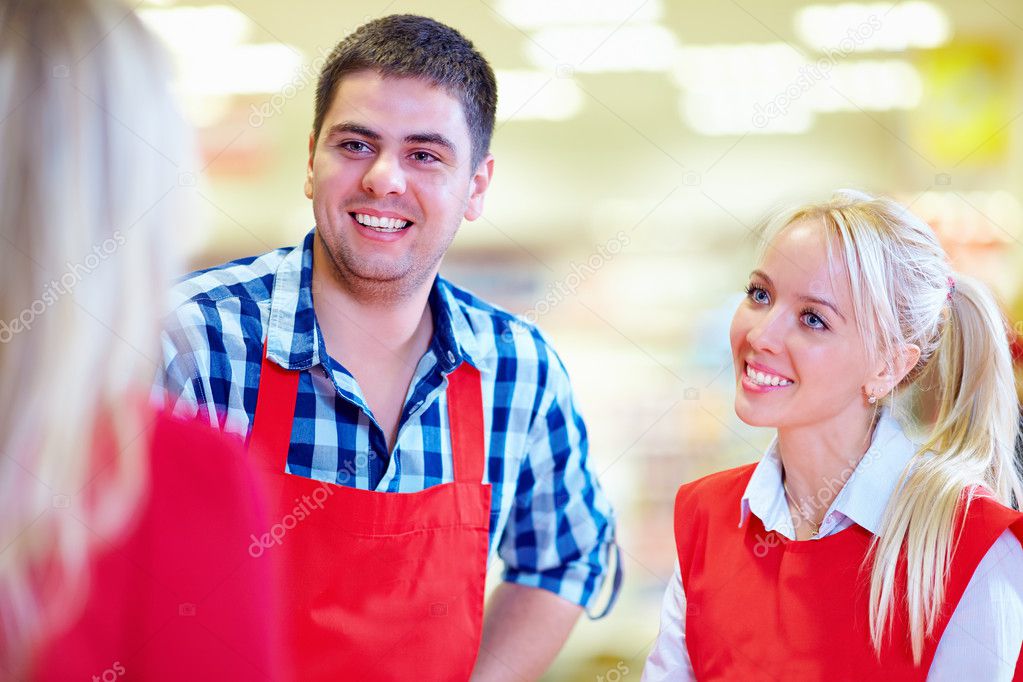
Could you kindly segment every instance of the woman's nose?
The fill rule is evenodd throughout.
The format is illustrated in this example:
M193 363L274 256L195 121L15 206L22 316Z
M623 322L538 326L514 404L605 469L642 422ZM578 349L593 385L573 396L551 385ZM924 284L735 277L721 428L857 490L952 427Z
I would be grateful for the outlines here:
M771 311L765 314L747 333L746 337L748 342L753 349L758 351L778 353L782 344L783 332L780 316Z

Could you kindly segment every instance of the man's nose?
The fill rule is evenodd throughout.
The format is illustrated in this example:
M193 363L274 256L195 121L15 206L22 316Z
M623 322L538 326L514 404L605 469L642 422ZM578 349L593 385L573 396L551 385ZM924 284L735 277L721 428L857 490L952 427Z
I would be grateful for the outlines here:
M380 154L374 160L363 177L363 189L368 193L383 196L391 194L401 194L405 192L406 186L406 178L399 159L385 154Z

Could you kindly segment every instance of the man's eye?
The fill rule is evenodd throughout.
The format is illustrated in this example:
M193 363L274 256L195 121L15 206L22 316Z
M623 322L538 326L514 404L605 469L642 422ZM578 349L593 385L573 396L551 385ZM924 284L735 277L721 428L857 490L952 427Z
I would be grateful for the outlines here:
M343 142L339 146L342 148L355 153L361 153L371 150L364 142L352 140Z
M438 160L436 156L428 152L422 151L412 152L411 156L414 161L422 163L430 163Z

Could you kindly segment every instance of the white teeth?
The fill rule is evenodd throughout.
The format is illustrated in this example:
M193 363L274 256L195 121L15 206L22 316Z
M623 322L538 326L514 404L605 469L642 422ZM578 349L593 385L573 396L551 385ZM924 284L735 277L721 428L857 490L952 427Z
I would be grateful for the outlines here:
M785 386L790 385L794 382L782 378L776 375L766 374L762 372L753 370L748 364L746 370L747 377L756 384L768 386Z
M403 229L411 224L411 222L393 218L373 216L366 214L355 214L354 216L356 221L365 226L373 228L379 231L390 232L397 231Z

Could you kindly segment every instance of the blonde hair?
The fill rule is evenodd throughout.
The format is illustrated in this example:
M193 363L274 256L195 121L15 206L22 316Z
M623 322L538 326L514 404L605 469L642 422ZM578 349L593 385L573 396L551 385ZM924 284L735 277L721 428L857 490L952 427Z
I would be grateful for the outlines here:
M954 553L953 522L963 492L976 484L990 489L1001 503L1011 507L1023 502L1023 485L1014 457L1019 411L1005 321L991 293L980 282L952 271L946 255L930 227L897 202L843 189L829 201L782 211L765 225L763 248L770 248L769 239L795 221L817 221L827 233L830 263L840 260L847 269L857 325L871 361L883 361L893 370L895 357L909 343L920 347L920 359L896 387L937 390L939 409L933 430L907 466L885 511L879 535L874 537L863 568L871 561L869 626L876 653L891 630L893 609L906 607L914 662L920 664L924 640L932 634L945 597L945 583ZM896 569L902 556L906 562L905 607L894 600Z
M171 100L164 57L137 17L122 5L98 0L34 0L0 5L0 117L0 149L5 150L0 183L0 274L0 607L0 661L8 670L27 665L31 647L72 619L87 593L89 556L98 538L108 542L129 521L145 490L152 412L146 404L159 361L159 323L170 275L177 267L169 238L189 217L178 188L180 173L194 170L190 133Z

